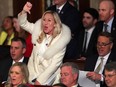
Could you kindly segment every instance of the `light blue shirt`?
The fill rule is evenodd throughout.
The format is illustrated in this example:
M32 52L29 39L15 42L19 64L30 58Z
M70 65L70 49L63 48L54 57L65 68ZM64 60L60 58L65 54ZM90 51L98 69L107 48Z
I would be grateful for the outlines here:
M112 17L110 21L107 23L108 27L107 28L107 32L111 33L111 30L114 17ZM103 30L104 32L104 28L103 26ZM105 24L105 23L104 22L104 24Z

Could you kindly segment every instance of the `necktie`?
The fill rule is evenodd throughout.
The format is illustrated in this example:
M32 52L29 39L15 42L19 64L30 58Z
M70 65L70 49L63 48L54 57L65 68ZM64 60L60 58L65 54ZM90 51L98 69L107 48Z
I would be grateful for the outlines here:
M108 32L107 29L108 25L106 24L104 24L104 32Z
M59 13L60 13L60 9L56 9L56 12Z
M87 41L87 36L88 32L86 30L85 35L83 48L83 53L87 52L86 51L86 47Z
M97 72L98 74L101 69L103 65L103 59L105 58L100 58L101 60L99 64L95 70L96 74Z

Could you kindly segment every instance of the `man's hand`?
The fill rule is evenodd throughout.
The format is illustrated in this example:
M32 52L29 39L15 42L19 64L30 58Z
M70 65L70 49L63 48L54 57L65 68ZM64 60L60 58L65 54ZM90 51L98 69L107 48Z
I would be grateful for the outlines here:
M87 77L95 81L97 80L101 81L101 74L98 74L94 72L88 72L86 75Z

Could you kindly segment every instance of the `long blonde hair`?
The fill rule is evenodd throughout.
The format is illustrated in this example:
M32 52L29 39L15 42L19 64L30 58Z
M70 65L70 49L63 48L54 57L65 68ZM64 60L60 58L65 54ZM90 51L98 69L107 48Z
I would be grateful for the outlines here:
M23 73L24 78L22 82L22 84L27 84L28 82L29 76L29 72L26 64L21 62L15 62L17 63L13 64L9 70L9 74L8 79L5 85L5 87L13 87L11 82L10 75L11 69L16 66L19 66L21 70L22 75Z
M49 14L53 15L54 20L56 24L55 23L55 28L52 36L52 40L51 41L59 34L61 33L62 25L61 21L57 13L53 11L48 11L44 12L44 13L42 17L41 24L41 31L43 32L41 32L37 41L40 43L41 43L46 36L46 35L43 31L43 27L42 22L45 15L49 13ZM51 43L51 42L50 41L50 43Z

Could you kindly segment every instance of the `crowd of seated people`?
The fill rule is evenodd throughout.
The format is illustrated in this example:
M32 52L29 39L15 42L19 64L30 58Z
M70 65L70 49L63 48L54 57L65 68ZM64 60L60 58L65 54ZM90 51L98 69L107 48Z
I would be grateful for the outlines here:
M40 35L39 37L39 35L36 31L32 32L31 28L38 29L40 28L31 26L28 31L26 31L22 29L26 27L20 24L24 22L28 24L27 20L25 20L26 19L26 15L28 12L29 14L32 7L32 4L28 2L25 5L22 12L19 15L19 22L17 18L10 16L5 17L2 24L0 31L0 81L1 83L5 83L5 87L32 87L35 85L47 85L45 84L55 87L80 87L79 83L78 82L79 72L78 64L74 64L69 61L69 63L65 63L68 59L70 60L77 61L81 60L84 61L85 65L83 69L85 71L89 71L86 75L86 77L95 83L96 87L115 87L115 82L111 81L109 84L110 79L109 74L112 70L110 71L111 66L116 59L116 26L115 11L115 7L114 3L110 0L102 0L99 4L99 11L93 8L89 8L85 9L82 15L81 21L80 22L79 14L78 10L73 8L68 1L69 0L63 0L63 1L62 5L60 1L54 0L55 5L48 8L47 10L51 10L56 11L55 13L52 13L52 11L47 11L43 14L42 19L41 19L35 23L36 26L40 26L40 23L46 26L42 27L43 31ZM47 27L51 27L48 29L56 29L57 24L54 24L58 22L57 21L62 24L61 25L57 27L61 28L61 30L54 32L56 35L53 39L51 34L51 37L48 33ZM29 71L29 77L27 72L25 77L22 76L25 73L20 66L20 63L19 63L19 67L18 64L19 61L21 64L25 63L24 65ZM57 44L64 41L61 38L59 41L59 36L60 38L62 34L62 32L64 37L61 37L63 38L67 36L68 37L64 39L67 40L65 44L62 44L63 46ZM70 15L74 17L67 19L66 13L67 14L71 12L72 12L74 11L77 17L75 17L75 15ZM71 41L70 39L70 34L68 30L64 35L62 28L64 31L64 25L66 29L70 29L71 33ZM53 51L49 51L52 46L57 50ZM52 28L50 25L46 25L48 21L48 24L53 23ZM54 15L55 16L58 16L59 14L59 19L55 19ZM57 43L54 43L58 46L56 47L52 44L56 41ZM80 27L77 25L82 22L82 26ZM57 13L57 7L58 9L59 7L60 11L60 12ZM87 41L85 40L86 38L86 32L88 33L87 37ZM25 82L22 78L22 77L27 79ZM68 8L73 9L73 10L65 10ZM32 45L31 38L32 38L34 42ZM18 75L13 77L14 76L11 75L15 74ZM107 65L110 61L111 65ZM50 78L52 78L52 82L51 84L50 82L51 80ZM24 18L24 20L20 19L21 17ZM76 18L74 19L78 22L75 22L73 18ZM73 21L71 24L69 20ZM50 54L55 53L59 55ZM48 40L45 38L50 37ZM114 73L112 77L116 76L115 75ZM66 50L67 43L68 45L67 49ZM33 47L34 45L34 50L32 51ZM28 78L31 76L31 79L28 79ZM49 82L50 84L48 84L45 82ZM53 18L54 20L56 22L53 22ZM21 78L19 77L18 77L20 74ZM17 77L19 79L16 81ZM67 32L68 32L69 35L67 35ZM44 42L47 42L46 45ZM41 45L41 43L44 43L44 44ZM26 63L28 67L25 65ZM57 75L59 76L61 77L57 77ZM74 30L77 29L78 27L78 30ZM30 33L26 32L29 31ZM47 49L48 53L46 51ZM111 85L114 84L114 86ZM58 33L57 35L56 32ZM36 38L34 37L37 36ZM62 48L59 47L61 46ZM44 54L45 51L45 56ZM29 58L29 63L28 61ZM54 61L52 60L55 59ZM19 70L21 71L16 71ZM17 82L20 81L22 82Z
M26 56L24 57L30 57L32 50L33 46L31 40L31 34L27 33L26 31L21 28L18 22L18 19L16 17L12 16L9 16L5 17L2 23L0 30L0 47L3 49L0 49L1 52L0 55L2 58L1 57L0 59L3 59L3 57L7 57L3 55L6 54L7 56L9 52L9 48L11 44L11 40L15 37L21 37L25 39L26 41L26 46L27 44L26 49L27 49L24 55Z
M14 27L13 26L13 16L9 16L5 17L2 23L0 31L0 45L10 45L11 43L11 39L15 37L16 36L16 32Z

